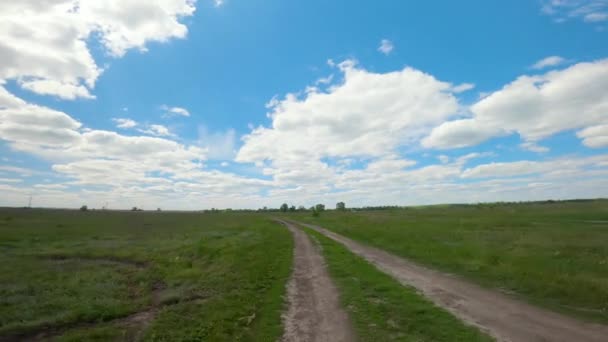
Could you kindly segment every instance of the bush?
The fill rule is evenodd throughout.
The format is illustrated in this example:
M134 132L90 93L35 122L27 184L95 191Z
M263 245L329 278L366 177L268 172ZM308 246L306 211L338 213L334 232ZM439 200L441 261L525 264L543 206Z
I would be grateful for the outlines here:
M88 211L88 209L87 205L84 205L80 207L80 211Z

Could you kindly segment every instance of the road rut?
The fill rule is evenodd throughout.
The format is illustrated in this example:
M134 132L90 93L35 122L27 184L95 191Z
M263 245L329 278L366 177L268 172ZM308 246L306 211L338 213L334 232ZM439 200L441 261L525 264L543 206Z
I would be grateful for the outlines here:
M298 224L311 228L342 244L403 284L416 288L437 305L444 308L467 323L475 326L500 341L526 342L531 341L562 341L566 342L608 341L608 326L582 322L566 316L527 304L497 291L480 287L456 276L428 269L402 258L376 248L366 246L321 227L297 222Z
M293 234L295 243L294 252L294 267L292 275L287 285L288 307L283 316L284 333L282 338L284 342L344 342L356 340L348 315L342 308L339 301L339 292L331 280L318 246L312 243L305 233L290 223L282 221L278 221L286 226Z

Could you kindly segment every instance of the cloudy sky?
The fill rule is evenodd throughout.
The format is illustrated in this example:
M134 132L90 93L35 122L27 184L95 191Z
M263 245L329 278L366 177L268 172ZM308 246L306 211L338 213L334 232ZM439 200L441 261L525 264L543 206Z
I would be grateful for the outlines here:
M25 206L32 195L34 206L76 207L86 203L91 207L166 209L241 208L277 207L283 202L299 206L344 201L350 206L608 197L608 0L429 1L259 0L23 0L0 3L0 206Z

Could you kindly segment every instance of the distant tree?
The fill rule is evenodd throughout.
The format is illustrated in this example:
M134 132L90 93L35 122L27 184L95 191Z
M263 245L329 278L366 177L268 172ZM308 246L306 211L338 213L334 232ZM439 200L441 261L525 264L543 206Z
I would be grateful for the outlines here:
M161 210L161 208L157 208L157 211L160 212Z
M316 211L321 212L325 210L325 205L323 204L316 204L314 208L315 208Z
M87 205L84 205L80 207L80 211L88 211L88 209Z
M306 211L306 208L304 206L300 205L297 210L300 211Z
M134 207L130 210L133 211L138 211L140 210L136 207Z
M338 202L336 205L336 210L344 211L346 209L345 204L344 202Z
M314 217L318 217L320 215L320 211L314 206L312 208L311 206L312 216Z
M289 209L290 212L295 212L296 210L296 208L293 204Z
M287 212L289 207L287 203L283 203L280 207L280 211L283 212Z

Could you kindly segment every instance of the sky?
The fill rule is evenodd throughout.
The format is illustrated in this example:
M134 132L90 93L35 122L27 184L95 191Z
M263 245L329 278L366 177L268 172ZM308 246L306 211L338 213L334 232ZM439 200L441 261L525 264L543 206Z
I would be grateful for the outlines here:
M147 0L24 0L0 2L0 206L22 206L51 207L132 208L194 210L210 208L254 208L323 203L330 207L343 200L347 206L411 205L608 197L608 0L419 1Z

